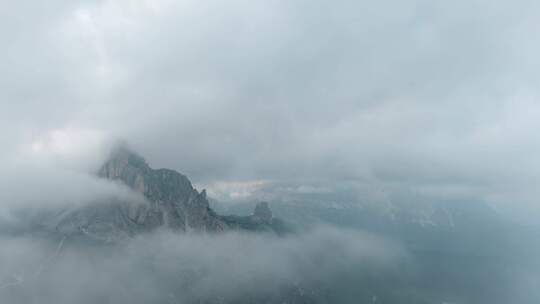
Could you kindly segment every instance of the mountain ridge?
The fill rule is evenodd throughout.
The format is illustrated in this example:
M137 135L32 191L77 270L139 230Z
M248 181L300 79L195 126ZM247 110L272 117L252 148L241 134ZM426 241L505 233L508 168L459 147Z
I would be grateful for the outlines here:
M120 146L113 150L110 156L97 172L98 177L123 184L142 195L147 202L143 204L120 200L115 200L103 203L92 204L59 213L55 215L56 220L52 220L54 231L63 235L75 236L80 235L101 241L112 242L123 238L158 229L168 229L180 232L221 232L230 230L265 231L280 234L287 230L283 221L271 217L271 212L267 204L257 205L256 209L262 207L270 217L261 218L255 215L247 216L230 216L219 215L210 207L206 194L206 190L198 191L186 176L174 170L164 168L156 169L151 168L144 158L124 146Z

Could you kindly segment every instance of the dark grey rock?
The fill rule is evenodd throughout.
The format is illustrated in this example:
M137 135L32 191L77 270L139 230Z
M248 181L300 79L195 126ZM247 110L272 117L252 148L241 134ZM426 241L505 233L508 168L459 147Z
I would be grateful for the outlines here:
M253 216L262 221L269 222L272 220L272 213L267 202L261 202L256 205L256 206L253 213Z
M230 228L249 231L270 232L279 235L283 235L293 231L292 227L288 226L285 222L272 216L272 212L267 202L259 202L255 207L252 215L248 216L236 216L238 215L221 216L221 218Z

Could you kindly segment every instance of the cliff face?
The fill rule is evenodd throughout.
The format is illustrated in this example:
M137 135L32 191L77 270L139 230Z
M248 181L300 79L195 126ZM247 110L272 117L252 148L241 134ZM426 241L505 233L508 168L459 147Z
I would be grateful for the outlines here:
M130 210L129 218L138 224L150 229L160 226L184 231L197 230L220 231L226 229L225 225L215 213L211 210L204 190L200 193L194 188L187 177L173 170L165 169L151 169L144 159L126 149L122 148L114 152L112 156L102 167L99 172L99 176L105 178L122 182L134 190L140 192L149 202L149 206L138 206L134 210Z
M76 209L63 212L58 216L55 230L66 235L82 234L94 239L102 241L112 241L146 231L151 231L157 228L164 228L179 231L203 231L218 232L228 229L227 225L210 207L204 190L199 193L192 185L187 177L173 170L165 169L152 169L143 158L124 148L118 148L97 173L101 177L124 184L143 195L147 204L122 201L100 202Z

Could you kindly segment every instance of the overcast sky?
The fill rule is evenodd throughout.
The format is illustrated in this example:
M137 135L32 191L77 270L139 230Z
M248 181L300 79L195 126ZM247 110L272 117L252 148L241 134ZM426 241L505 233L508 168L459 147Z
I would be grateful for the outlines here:
M457 0L453 1L414 0L398 1L241 0L49 1L0 1L0 143L3 148L1 160L10 163L51 161L60 166L90 168L99 162L105 144L117 139L125 140L155 167L169 167L187 174L196 184L223 189L238 187L249 190L265 183L290 183L296 185L374 184L398 186L437 197L460 196L488 201L522 213L540 215L538 183L540 179L540 144L537 133L540 128L540 4L536 1Z

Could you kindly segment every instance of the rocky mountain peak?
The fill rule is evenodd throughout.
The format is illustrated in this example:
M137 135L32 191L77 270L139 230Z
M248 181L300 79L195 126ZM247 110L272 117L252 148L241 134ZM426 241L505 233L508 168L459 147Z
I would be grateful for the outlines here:
M142 173L146 173L151 170L145 159L136 153L131 150L126 146L121 145L114 148L111 152L108 158L99 170L98 175L101 177L111 179L121 179L124 175L126 170L136 172Z
M74 233L78 231L99 239L106 239L115 238L119 235L132 235L140 231L149 231L159 227L163 227L183 231L221 231L226 229L226 225L210 207L204 190L200 193L194 188L188 178L174 170L166 169L154 169L140 156L124 146L119 146L113 150L109 158L102 166L98 172L99 177L119 182L140 193L146 198L147 204L135 204L131 202L112 202L87 206L81 210L77 210L60 223L58 230Z
M132 150L131 148L124 144L118 144L111 149L108 156L106 162L113 162L119 164L127 165L128 164L132 166L141 168L148 167L148 165L145 159L137 153Z
M187 177L173 170L167 169L152 169L147 163L144 158L124 146L120 146L113 150L110 157L103 165L98 173L99 177L120 181L134 190L140 192L151 202L177 202L185 197L189 197L192 194L198 194ZM200 196L205 198L205 193Z

